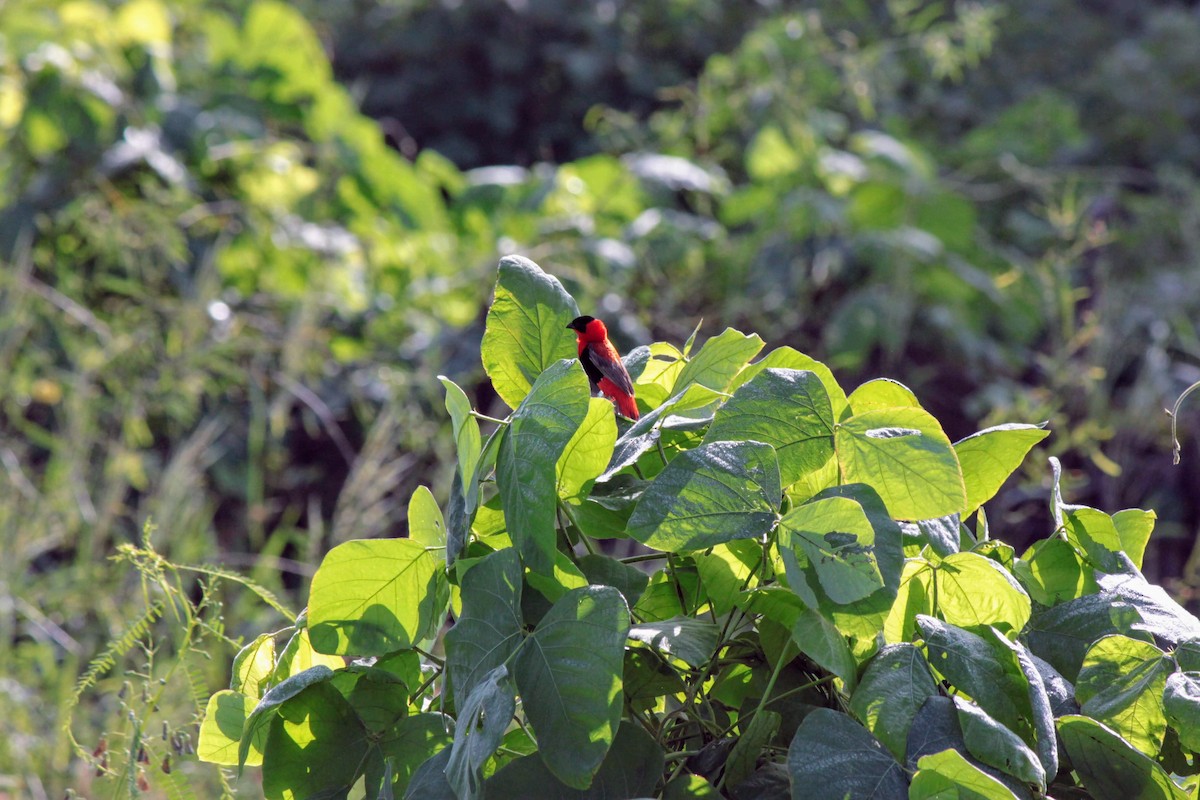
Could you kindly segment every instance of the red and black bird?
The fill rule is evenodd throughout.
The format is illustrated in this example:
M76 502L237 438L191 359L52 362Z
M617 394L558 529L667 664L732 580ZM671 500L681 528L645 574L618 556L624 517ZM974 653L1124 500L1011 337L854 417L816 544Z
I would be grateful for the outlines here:
M633 383L621 360L620 355L609 339L605 324L600 320L590 316L578 316L566 327L576 331L578 354L581 363L594 391L598 390L613 402L618 412L629 419L635 420L639 419L639 412L635 401Z

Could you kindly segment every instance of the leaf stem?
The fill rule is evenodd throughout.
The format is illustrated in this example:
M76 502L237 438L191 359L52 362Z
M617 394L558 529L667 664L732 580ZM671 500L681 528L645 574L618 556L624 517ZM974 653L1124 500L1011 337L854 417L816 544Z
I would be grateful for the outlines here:
M1165 411L1171 418L1171 435L1173 447L1173 465L1179 465L1181 458L1181 445L1177 436L1177 417L1180 406L1186 397L1198 388L1200 388L1200 381L1198 381L1187 388L1177 399L1172 410Z
M495 418L472 409L469 413L472 417L500 425L509 425L511 420Z

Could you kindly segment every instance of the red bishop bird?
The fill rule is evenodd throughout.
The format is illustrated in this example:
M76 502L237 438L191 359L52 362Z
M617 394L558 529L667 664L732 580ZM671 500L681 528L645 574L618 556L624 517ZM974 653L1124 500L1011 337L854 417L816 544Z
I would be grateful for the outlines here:
M594 391L598 390L613 402L618 412L629 419L636 420L640 417L635 400L633 384L617 350L609 340L605 324L600 320L590 316L578 316L566 327L576 331L578 356Z

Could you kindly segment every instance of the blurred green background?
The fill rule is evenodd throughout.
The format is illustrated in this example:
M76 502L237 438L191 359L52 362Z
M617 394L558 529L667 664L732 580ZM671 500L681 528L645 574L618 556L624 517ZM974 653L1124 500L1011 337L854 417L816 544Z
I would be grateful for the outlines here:
M350 0L346 2L9 0L0 9L0 613L0 798L256 795L252 770L241 780L194 761L195 720L208 693L224 684L239 638L290 622L220 570L243 573L296 609L324 551L347 538L401 535L408 496L421 483L443 498L453 464L438 374L454 377L482 411L505 413L482 377L477 350L498 256L521 251L555 274L591 313L606 318L621 348L734 326L826 361L846 386L883 374L909 384L955 440L1000 421L1049 422L1053 435L988 511L993 533L1019 547L1050 533L1048 455L1063 459L1067 502L1158 510L1145 572L1196 611L1200 594L1200 414L1185 406L1183 466L1171 466L1167 407L1200 371L1200 12L1186 2L1030 0L1026 2L615 0ZM144 548L152 520L154 551L177 565L212 565L208 573L173 569Z

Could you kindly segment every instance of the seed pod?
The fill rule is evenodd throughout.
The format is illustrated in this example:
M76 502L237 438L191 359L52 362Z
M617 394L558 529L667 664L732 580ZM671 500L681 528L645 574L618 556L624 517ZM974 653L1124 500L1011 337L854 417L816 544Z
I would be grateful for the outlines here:
M162 763L161 768L164 774L170 774L171 770L171 765L170 754L164 756Z

